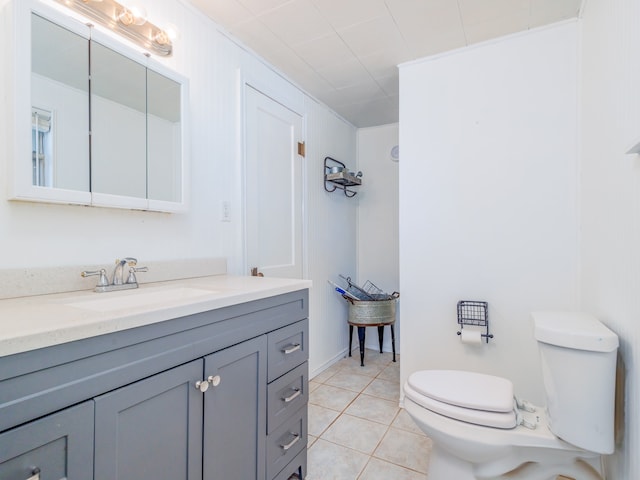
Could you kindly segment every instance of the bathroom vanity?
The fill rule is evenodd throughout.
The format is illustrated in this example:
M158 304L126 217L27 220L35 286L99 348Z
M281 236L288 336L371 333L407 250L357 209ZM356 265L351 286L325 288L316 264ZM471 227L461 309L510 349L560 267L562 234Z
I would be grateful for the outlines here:
M135 291L109 293L77 292L0 301L0 315L3 325L0 336L0 477L4 480L75 479L236 479L284 480L306 476L308 373L308 281L221 276L145 285Z

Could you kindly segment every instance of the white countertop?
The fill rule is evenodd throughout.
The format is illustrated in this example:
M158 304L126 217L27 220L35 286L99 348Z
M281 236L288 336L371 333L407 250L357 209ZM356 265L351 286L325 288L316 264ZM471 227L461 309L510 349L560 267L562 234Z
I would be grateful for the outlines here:
M81 339L151 324L175 318L308 288L312 285L309 280L217 275L207 277L143 284L137 289L101 293L82 291L0 300L0 357Z

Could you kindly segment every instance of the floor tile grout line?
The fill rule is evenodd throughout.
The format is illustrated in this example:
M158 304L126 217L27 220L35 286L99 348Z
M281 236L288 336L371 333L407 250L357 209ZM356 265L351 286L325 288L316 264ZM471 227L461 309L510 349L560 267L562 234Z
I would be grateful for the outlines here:
M377 443L375 448L373 449L371 455L370 453L370 458L374 458L374 454L380 446L384 439L388 433L391 427L391 425L389 425L386 429L384 434ZM375 457L375 458L379 458L377 457Z
M364 452L355 448L342 444L336 442L326 438L319 437L317 438L322 438L322 440L326 441L335 445L349 449L370 457L373 457L374 455L375 450L378 448L384 437L388 432L390 426L387 426L387 427L384 434L382 435L380 440L372 451L371 453ZM384 460L377 457L375 457L381 460ZM390 463L392 462L387 462Z
M387 430L378 444L370 456L371 457L390 464L400 467L404 469L410 470L419 474L425 475L427 473L416 469L403 464L397 463L389 459L384 458L376 456L375 454L378 448L384 439L384 437L388 434L391 429L399 430L405 432L414 433L397 427L393 427L393 422L388 426ZM400 409L396 416L397 417L400 413L401 409Z
M399 430L405 432L412 433L414 432L397 427L393 427L393 423L403 409L399 409L390 425L386 425L385 433L381 437L370 454L362 451L326 438L322 438L322 434L316 437L316 443L319 439L345 449L351 450L360 454L367 456L368 458L362 469L354 480L359 480L366 469L367 465L374 459L384 462L415 473L421 475L425 475L426 473L406 465L398 463L386 458L376 456L376 452L379 447L390 430L393 429ZM333 425L342 415L341 413L332 423ZM324 434L329 427L322 432Z
M380 369L373 375L356 372L351 364L347 367L339 364L349 357L345 357L328 368L335 368L334 372L327 377L320 381L313 379L318 385L314 391L324 385L329 387L336 388L355 394L354 398L340 411L318 404L310 403L338 414L322 431L319 435L315 436L314 446L319 445L318 439L335 446L356 452L366 457L366 461L362 467L355 475L354 480L364 480L364 474L373 459L416 474L423 477L426 473L413 468L376 455L377 451L389 433L395 430L407 433L416 433L395 424L404 409L397 403L398 399L390 399L370 392L364 393L376 379L396 385L399 390L399 379L393 378L383 378L379 377L391 366L399 366L399 357L395 363L389 359L379 364L374 360L370 362ZM385 427L384 432L372 450L370 454L323 437L329 430L342 416L348 416L372 422ZM369 397L394 404L397 410L388 424L370 418L346 413L349 408L362 397ZM358 391L326 383L340 373L347 375L357 375L369 378L368 382ZM354 360L359 361L356 354ZM388 371L385 376L390 377Z

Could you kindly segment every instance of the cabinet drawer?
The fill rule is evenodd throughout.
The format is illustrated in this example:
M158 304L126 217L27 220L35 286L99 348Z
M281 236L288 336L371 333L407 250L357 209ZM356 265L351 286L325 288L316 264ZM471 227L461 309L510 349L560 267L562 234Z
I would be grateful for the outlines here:
M268 334L268 382L271 382L285 373L304 362L308 359L308 321L306 319L274 331Z
M93 479L93 425L94 405L92 400L82 404L45 417L9 431L0 434L0 480L23 480L31 478L48 479Z
M272 480L302 480L306 477L307 467L307 450L303 449L280 473L275 476Z
M308 363L305 362L268 385L267 402L267 433L270 433L278 427L288 418L308 402Z
M300 451L304 450L307 442L307 410L306 405L267 437L267 478L272 478L284 469Z

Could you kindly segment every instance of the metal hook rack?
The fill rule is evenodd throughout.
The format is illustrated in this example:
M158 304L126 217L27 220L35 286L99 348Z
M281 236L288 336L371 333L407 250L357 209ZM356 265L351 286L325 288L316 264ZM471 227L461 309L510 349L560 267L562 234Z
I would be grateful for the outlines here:
M461 330L456 333L461 336L464 325L470 325L484 327L486 328L486 333L480 335L486 340L487 344L490 338L494 338L493 334L489 334L488 307L488 303L483 301L470 301L466 300L457 302L457 318Z
M348 197L356 196L357 192L346 187L348 187L361 185L362 172L353 173L349 171L344 163L329 157L325 157L324 162L324 189L328 192L332 192L339 188L342 188L344 193Z

